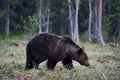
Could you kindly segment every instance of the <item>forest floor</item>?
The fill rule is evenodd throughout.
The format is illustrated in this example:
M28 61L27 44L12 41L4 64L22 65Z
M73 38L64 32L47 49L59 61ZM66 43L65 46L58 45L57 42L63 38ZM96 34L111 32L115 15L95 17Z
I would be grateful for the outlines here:
M71 71L64 69L60 61L56 66L54 71L47 70L46 66L46 62L41 63L39 66L42 69L40 70L36 70L34 69L27 71L24 70L25 66L26 58L25 51L27 42L29 41L29 37L23 36L15 36L13 37L8 38L10 39L5 39L1 38L0 41L0 80L120 80L120 48L118 48L112 47L107 44L107 46L103 48L101 45L94 43L90 43L86 42L82 43L82 42L78 45L83 46L84 46L90 61L91 66L89 67L85 67L80 65L76 62L74 61L73 63L75 67L76 71L71 70Z

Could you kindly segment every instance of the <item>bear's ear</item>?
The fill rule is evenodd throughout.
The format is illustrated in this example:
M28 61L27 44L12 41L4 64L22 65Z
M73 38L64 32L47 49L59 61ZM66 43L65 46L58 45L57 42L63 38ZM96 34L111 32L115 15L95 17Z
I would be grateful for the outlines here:
M81 47L77 52L78 56L79 54L80 56L83 51L83 49Z
M81 48L85 50L85 47L83 47Z

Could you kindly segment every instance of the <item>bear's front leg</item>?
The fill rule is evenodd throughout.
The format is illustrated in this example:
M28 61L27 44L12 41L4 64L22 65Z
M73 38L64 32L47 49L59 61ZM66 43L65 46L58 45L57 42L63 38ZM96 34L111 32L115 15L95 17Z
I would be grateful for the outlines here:
M74 67L72 63L72 59L68 56L66 56L62 61L62 63L64 67L65 68L70 70L75 68Z
M30 56L27 56L26 65L25 70L28 70L33 68L32 59Z

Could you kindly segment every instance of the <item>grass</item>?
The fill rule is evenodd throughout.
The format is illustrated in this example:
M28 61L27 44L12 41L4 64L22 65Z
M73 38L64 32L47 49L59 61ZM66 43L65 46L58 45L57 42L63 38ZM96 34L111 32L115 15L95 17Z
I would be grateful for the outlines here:
M46 66L46 62L41 63L39 67L41 68L41 70L37 70L33 69L29 71L24 71L25 63L26 59L25 52L26 45L30 38L29 36L15 36L7 39L5 38L1 38L0 41L0 80L120 80L120 48L115 48L111 47L108 45L105 47L104 48L102 47L98 44L94 44L86 42L84 43L80 43L80 46L84 46L88 55L91 66L89 67L85 67L80 65L76 62L74 61L73 63L75 67L76 71L71 70L71 71L64 69L60 61L56 66L54 71L51 71L47 70Z

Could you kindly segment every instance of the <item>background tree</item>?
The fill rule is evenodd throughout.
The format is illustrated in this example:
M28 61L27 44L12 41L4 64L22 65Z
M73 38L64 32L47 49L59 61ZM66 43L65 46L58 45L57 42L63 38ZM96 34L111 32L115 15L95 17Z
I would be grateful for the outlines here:
M74 13L72 12L74 12L72 7L72 3L71 0L68 0L69 8L69 19L70 23L69 21L70 25L70 31L72 39L73 39L73 38L74 34L73 36L74 32Z
M38 3L39 6L38 13L39 27L39 33L43 32L42 31L42 8L43 0L38 0L39 5Z
M35 9L36 11L35 7L36 7L34 4L33 0L26 1L24 0L0 0L0 6L1 16L0 21L1 19L0 29L3 30L5 29L5 33L8 33L5 35L9 35L10 30L12 32L13 32L17 30L18 31L24 31L24 29L26 29L24 25L30 26L28 25L30 25L29 23L28 16L33 15L34 12L36 12ZM2 27L6 25L8 27ZM9 28L8 26L9 23Z
M89 2L89 15L88 28L88 41L91 42L92 41L91 37L92 39L91 34L91 28L92 24L91 26L92 22L92 0L88 0Z
M103 23L105 27L106 25L105 29L109 32L106 32L108 37L107 38L107 39L111 39L113 43L114 41L115 43L120 41L120 37L118 36L120 31L119 26L120 12L120 0L112 1L114 0L108 0L110 1L106 0L104 2L104 7L103 5L104 11L103 15L104 17L103 16L104 23Z
M47 32L48 34L50 22L50 4L49 0L39 0L35 3L37 3L39 10L38 8L38 13L39 27L39 33L43 32Z
M75 18L75 23L74 34L74 38L76 42L79 42L79 36L78 23L78 16L79 8L79 4L80 0L76 0L76 5Z
M10 9L9 0L5 0L4 2L5 6L4 5L5 13L5 31L7 38L9 36L10 32L9 28L10 30L9 26L10 28Z
M102 0L97 0L93 1L89 0L89 18L88 31L88 39L91 43L92 39L92 34L94 37L93 38L97 39L99 43L101 43L102 46L105 46L105 44L102 33ZM91 3L94 3L94 6L91 6ZM93 14L95 16L92 16L92 12ZM94 27L91 27L92 26Z
M68 0L69 8L69 19L70 23L69 21L70 25L70 31L72 39L76 41L77 42L79 42L79 37L78 24L78 16L79 4L79 0L76 0L76 11L73 6L73 2L70 0Z
M99 16L98 20L99 18L98 23L98 41L103 45L101 46L105 46L105 44L102 33L102 0L99 0Z

